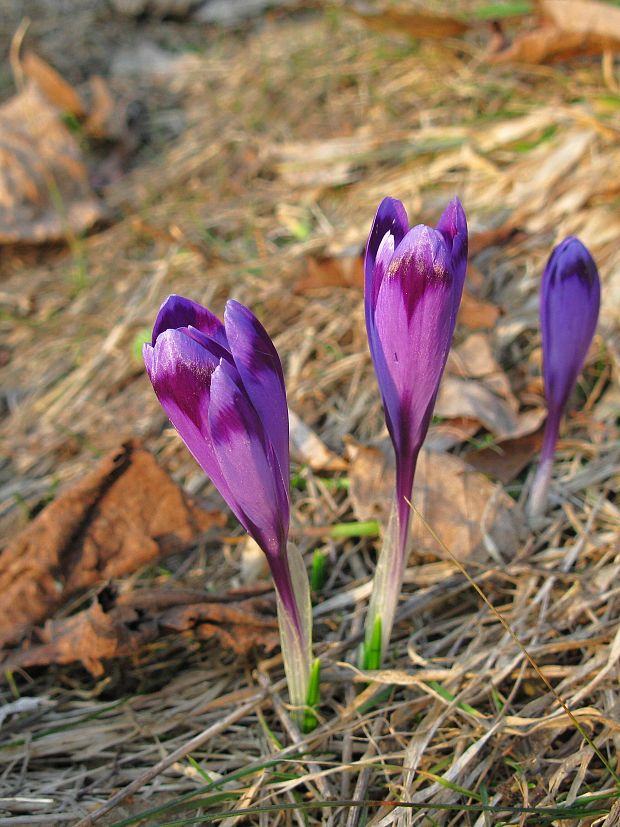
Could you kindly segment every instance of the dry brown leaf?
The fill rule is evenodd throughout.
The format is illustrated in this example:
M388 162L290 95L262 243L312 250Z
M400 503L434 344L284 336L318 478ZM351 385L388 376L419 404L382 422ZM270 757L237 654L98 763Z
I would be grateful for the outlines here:
M119 611L106 611L99 599L88 609L66 619L47 623L41 635L44 643L27 647L9 657L5 662L5 668L11 669L45 665L81 662L87 670L97 677L104 673L102 661L110 658L126 656L157 637L157 626L151 620L145 622L136 611L126 607Z
M576 53L587 51L587 39L584 35L576 33L566 33L552 25L544 25L536 29L522 33L504 50L492 56L490 60L498 63L515 62L539 64L551 59L563 60L570 57Z
M505 485L515 479L537 454L542 444L542 432L539 431L513 439L498 443L494 446L475 451L470 451L464 454L463 459L469 464L486 475L493 476Z
M46 507L34 520L0 555L0 644L17 641L35 624L41 623L74 594L110 579L129 573L164 554L180 550L198 534L226 521L220 512L205 513L190 501L148 452L140 448L136 441L129 441L103 459L97 468Z
M471 439L480 429L480 424L478 420L461 417L430 425L425 443L426 447L435 452L444 452Z
M86 111L84 105L77 91L50 65L31 51L27 51L22 59L21 66L24 76L36 85L48 101L62 112L72 114L79 118L85 117Z
M4 664L4 668L26 668L51 664L64 664L80 662L97 678L105 672L102 661L130 655L167 633L190 633L203 639L214 638L223 646L241 655L258 646L269 651L278 644L277 618L261 613L266 600L254 599L230 602L228 594L220 598L211 595L202 602L193 602L201 596L179 590L149 590L147 606L140 591L127 594L118 599L113 589L107 586L89 608L68 618L48 622L39 635L44 641L11 654Z
M523 421L517 412L519 405L512 391L509 380L495 358L489 336L484 333L473 333L459 345L451 350L447 365L448 374L444 380L441 400L436 407L437 415L446 416L446 421L431 427L426 445L434 450L446 450L473 437L482 424L494 432L505 433L507 428L512 435L531 431L532 427L529 421Z
M378 519L385 522L388 517L393 496L394 470L389 446L380 447L363 445L350 437L345 437L345 455L349 462L350 496L354 512L358 520Z
M449 419L465 417L475 419L498 438L505 438L514 434L518 428L518 419L514 404L496 393L489 384L480 380L472 380L451 375L445 375L441 384L435 410L436 415Z
M115 109L115 103L107 83L101 76L95 75L89 81L92 93L92 97L90 109L87 117L84 123L84 131L89 137L99 139L110 137L110 125Z
M489 336L482 333L473 333L459 345L450 351L446 370L458 375L471 378L486 377L496 374L502 374L501 369L495 358Z
M518 236L518 232L515 227L514 222L509 220L500 226L492 229L477 232L470 237L469 244L469 253L470 257L476 255L483 250L493 246L498 246ZM472 269L470 264L468 270Z
M435 14L425 11L408 8L396 8L390 7L369 11L362 10L353 6L345 6L347 11L365 22L370 28L380 31L395 32L417 38L442 39L449 37L456 37L462 34L468 29L468 25L462 20L439 12Z
M482 474L472 469L460 458L449 454L439 454L422 449L418 460L412 502L430 526L458 559L462 560L474 556L483 557L489 554L509 560L519 548L524 520L523 516L513 500L505 494L501 487L492 483ZM391 449L365 446L349 440L347 448L350 464L349 474L351 483L350 494L357 519L379 518L385 523L393 495L393 455ZM420 519L414 516L412 520L413 549L418 552L429 552L442 555L441 548Z
M68 233L79 233L88 229L107 214L104 206L93 193L77 142L62 121L59 110L51 104L35 84L30 83L24 91L0 105L0 243L39 243L66 239Z
M329 287L363 287L363 257L341 257L337 258L327 257L322 258L310 256L306 262L306 274L295 284L294 293L302 294L314 289Z
M539 0L539 9L541 14L564 32L582 33L609 42L609 46L620 45L620 9L607 2L597 2L597 0Z
M501 313L500 309L496 305L479 299L474 296L468 291L464 290L458 318L459 323L472 330L491 329L494 327Z
M539 0L538 6L543 22L540 27L520 34L508 48L490 58L496 62L518 61L538 64L551 60L562 60L577 54L595 54L607 50L618 50L620 46L620 10L609 4L590 0Z
M183 632L194 628L200 638L218 638L222 646L232 649L236 654L245 655L251 648L258 647L269 651L277 646L279 639L277 620L275 616L263 615L257 613L252 601L236 604L206 603L175 607L166 611L159 621L163 632Z

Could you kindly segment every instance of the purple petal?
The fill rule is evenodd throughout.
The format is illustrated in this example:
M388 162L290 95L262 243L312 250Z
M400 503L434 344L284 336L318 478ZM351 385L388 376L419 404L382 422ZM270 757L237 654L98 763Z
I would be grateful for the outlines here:
M208 415L209 425L213 446L222 474L231 493L228 503L240 521L270 558L276 558L285 551L288 531L289 510L287 493L284 488L277 460L256 412L236 378L234 368L222 361L214 372L211 382L211 397Z
M452 291L454 278L451 268L451 255L440 232L424 225L417 225L408 232L395 251L388 268L388 278L384 278L382 284L389 280L399 282L407 311L408 319L412 317L422 297L427 290L435 289Z
M218 360L223 359L234 365L234 360L228 348L219 343L216 339L212 338L196 328L192 326L178 329L184 333L206 349Z
M586 247L577 238L569 237L554 249L543 274L540 305L545 389L550 415L560 419L584 362L596 328L600 305L600 281L595 263Z
M453 333L453 279L450 269L449 253L440 233L420 224L409 232L396 251L378 294L374 318L375 331L374 354L375 368L385 407L387 424L393 440L399 464L405 469L402 484L406 488L415 463L415 457L425 437ZM410 486L402 495L410 497Z
M376 213L367 243L364 266L365 274L365 285L364 289L367 329L371 321L371 317L376 305L376 301L380 286L385 270L385 258L381 268L375 268L377 256L382 244L385 252L385 239L388 234L393 237L392 251L399 244L409 229L407 213L403 205L399 200L387 197L383 199Z
M468 250L468 231L465 213L459 199L455 197L443 213L437 225L437 229L443 236L447 246L451 253L452 270L455 278L454 298L455 302L455 317L459 307L466 274Z
M153 366L153 348L151 344L145 343L144 342L142 351L143 359L147 373L151 379L151 377Z
M162 332L158 337L155 347L145 343L143 350L145 365L158 399L173 425L194 457L227 502L231 499L231 492L222 474L214 451L207 421L212 375L221 360L181 330L170 329Z
M288 491L289 465L289 432L288 413L284 380L282 366L276 350L266 331L251 311L236 301L232 300L227 303L224 316L224 322L230 349L246 392L262 423L268 438L273 446L281 473L284 486Z
M152 339L152 345L154 346L159 335L167 329L174 329L192 326L227 348L226 336L224 326L220 320L206 308L188 299L172 294L164 301L160 308L153 328Z

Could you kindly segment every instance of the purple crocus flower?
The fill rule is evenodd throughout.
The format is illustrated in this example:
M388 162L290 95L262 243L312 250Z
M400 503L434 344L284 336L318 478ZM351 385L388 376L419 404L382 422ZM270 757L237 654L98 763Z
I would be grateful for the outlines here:
M367 648L379 617L383 652L388 642L405 566L410 513L409 506L417 458L428 429L454 330L466 273L468 240L466 218L459 200L455 198L443 212L436 229L420 224L410 229L405 208L399 200L385 198L379 206L368 240L365 261L365 313L369 346L383 402L387 426L396 454L396 488L395 513L380 556L368 618L366 644Z
M294 675L288 674L292 703L305 704L310 660L311 633L307 574L299 559L291 565L290 551L287 547L289 524L289 464L288 413L282 366L276 350L264 328L248 308L233 300L226 304L223 323L207 309L188 299L172 295L161 306L154 325L151 344L144 344L143 354L146 369L160 403L189 450L211 480L243 526L266 554L273 577L278 599L284 658L295 658Z
M560 424L593 338L600 310L600 280L596 265L588 249L575 237L568 237L554 248L543 274L540 298L540 310L542 341L544 386L548 412L539 467L531 490L528 508L530 516L537 517L544 513Z

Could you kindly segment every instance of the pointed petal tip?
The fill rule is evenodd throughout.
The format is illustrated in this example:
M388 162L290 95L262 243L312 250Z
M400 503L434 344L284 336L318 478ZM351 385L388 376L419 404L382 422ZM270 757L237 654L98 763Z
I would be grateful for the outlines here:
M282 474L288 485L289 463L289 434L288 415L284 377L281 361L271 338L261 323L250 309L238 302L231 300L227 304L224 316L224 321L232 355L242 383L247 394L259 416L275 452Z
M577 236L568 236L556 246L552 254L572 257L573 260L582 260L592 265L596 266L592 255L587 247Z
M379 234L383 237L387 231L391 231L396 237L407 232L409 225L407 212L403 202L390 196L385 196L378 206L373 224L373 229L377 226L379 230Z
M153 364L153 357L154 353L152 345L145 341L142 348L142 355L146 370L150 377L151 373Z
M403 202L400 200L391 196L385 196L381 201L379 205L378 210L385 211L406 211Z
M193 326L203 333L215 339L224 346L226 345L223 323L209 310L196 302L176 294L171 294L164 301L159 310L153 327L152 338L152 345L154 346L159 336L168 329L175 329Z
M577 275L588 285L591 290L600 291L600 279L596 263L588 248L575 236L568 236L559 243L553 250L548 260L543 276L543 292L547 291L557 279L564 280L570 276Z
M437 229L445 235L453 239L458 235L462 235L466 237L468 232L466 216L463 206L459 198L456 195L449 203L443 212L437 225Z
M183 303L189 301L184 299L176 294L169 294L161 304L157 314L153 328L151 343L154 348L158 337L169 325L167 320L179 318L183 310ZM176 324L173 326L182 326Z
M553 251L555 253L560 253L569 250L591 257L591 255L586 245L576 236L570 235L566 237L556 245Z
M234 299L228 299L225 305L224 314L224 321L225 327L227 322L231 322L235 319L242 317L248 319L255 319L256 317L249 308L238 301Z
M577 237L569 236L559 243L552 252L543 273L540 294L540 312L545 390L549 414L561 418L582 368L595 333L600 310L601 284L596 264L587 247Z

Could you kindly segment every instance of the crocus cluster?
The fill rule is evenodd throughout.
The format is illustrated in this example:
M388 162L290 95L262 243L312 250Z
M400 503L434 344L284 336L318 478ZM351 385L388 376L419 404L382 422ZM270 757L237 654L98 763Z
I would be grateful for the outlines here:
M309 585L303 562L293 547L288 545L289 519L289 466L288 413L283 373L278 354L267 332L248 308L235 301L227 302L223 323L205 307L173 294L165 300L155 321L151 344L145 344L143 353L146 369L161 405L192 454L219 491L236 517L265 553L274 579L277 597L283 655L292 703L299 708L307 702L311 665L311 618Z
M163 303L154 325L151 343L144 346L144 361L156 395L175 428L243 526L266 554L276 589L284 663L292 703L299 709L318 700L318 662L311 661L311 618L309 584L303 561L289 541L289 482L288 412L282 367L273 342L251 311L236 301L227 302L223 323L205 307L175 295ZM402 202L386 197L378 208L367 244L365 262L365 312L368 342L396 460L394 501L374 577L360 664L366 668L380 668L389 641L407 560L412 490L417 460L429 426L453 335L467 268L468 233L465 214L458 198L449 203L435 229L422 224L411 228ZM560 423L592 339L599 313L600 287L597 269L587 249L576 238L568 238L554 249L544 273L541 294L541 317L545 389L548 413L540 465L532 488L529 510L533 516L544 510Z
M539 466L531 490L527 509L531 518L538 518L544 511L547 500L560 424L593 338L597 323L600 305L600 279L594 260L585 246L576 237L568 237L553 250L543 274L540 296L540 312L543 358L543 371L545 394L548 411Z
M454 199L445 210L436 228L418 225L410 229L405 208L399 200L385 198L379 206L368 240L365 259L365 314L369 346L383 403L387 427L394 447L396 462L395 500L393 510L379 557L367 620L362 664L368 668L378 668L389 639L406 564L410 514L409 505L417 459L428 429L450 347L466 274L468 239L466 217L458 199Z

